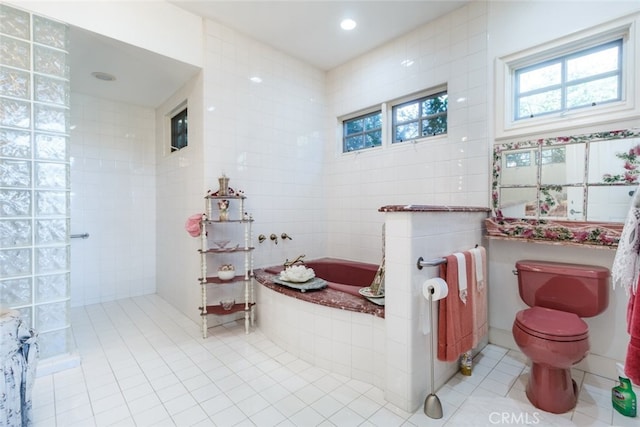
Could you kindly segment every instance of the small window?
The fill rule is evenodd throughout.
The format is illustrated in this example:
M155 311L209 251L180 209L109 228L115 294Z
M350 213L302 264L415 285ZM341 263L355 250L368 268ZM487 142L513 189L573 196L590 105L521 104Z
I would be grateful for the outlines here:
M415 140L415 139L447 133L447 120L448 96L446 92L440 92L440 93L413 100L396 105L392 108L393 120L393 143Z
M543 149L541 155L542 161L541 165L554 164L562 164L566 162L566 153L564 147L555 147L557 148ZM537 158L536 163L537 165Z
M514 77L514 120L520 120L618 101L622 100L622 39L616 40L515 70Z
M524 151L522 152L507 153L505 156L506 168L526 167L531 165L531 151Z
M380 110L344 121L343 122L343 153L361 150L373 147L377 147L382 145L382 115Z
M188 144L188 137L187 112L187 108L185 108L171 118L171 152L177 151L187 146Z

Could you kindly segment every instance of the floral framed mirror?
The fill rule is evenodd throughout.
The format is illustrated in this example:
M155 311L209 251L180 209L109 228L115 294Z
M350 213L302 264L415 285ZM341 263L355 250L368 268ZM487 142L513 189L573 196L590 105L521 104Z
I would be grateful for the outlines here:
M614 131L495 144L493 154L492 201L493 217L487 221L489 236L550 240L615 247L633 195L640 179L640 128Z

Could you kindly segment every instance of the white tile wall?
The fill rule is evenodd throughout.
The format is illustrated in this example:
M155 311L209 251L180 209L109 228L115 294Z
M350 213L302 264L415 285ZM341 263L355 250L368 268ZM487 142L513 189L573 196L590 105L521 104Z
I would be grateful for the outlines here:
M428 305L423 303L422 285L426 280L439 275L438 268L428 267L418 271L416 263L420 256L426 260L443 257L457 251L468 250L477 244L482 246L483 220L488 214L483 212L424 212L418 213L394 212L385 214L387 258L386 257L385 293L386 309L385 318L387 358L385 371L386 379L384 390L386 399L407 411L414 410L429 391L429 340L431 336L430 326L423 329L424 320L428 315ZM456 364L441 362L434 359L436 368L434 381L438 388L457 370ZM434 320L437 329L437 311Z
M154 231L157 239L157 290L160 295L197 323L200 319L198 308L201 304L201 293L198 281L200 274L199 239L191 237L184 229L185 222L190 215L205 212L204 197L206 190L204 181L203 136L203 88L202 77L200 73L178 91L156 110L155 124L156 128L156 177L157 181L156 204L157 227ZM170 112L187 100L188 105L189 139L187 147L177 152L171 153L169 147L169 130Z
M361 57L328 72L327 83L329 114L327 121L328 137L325 146L327 195L328 211L328 252L335 256L373 262L380 257L380 237L383 215L377 212L378 207L389 204L428 204L478 206L488 206L489 172L488 108L487 99L488 82L487 71L487 3L473 2L468 5L380 47ZM447 83L449 98L449 135L415 143L379 148L346 155L340 154L340 142L336 137L337 117ZM412 59L414 64L407 68L399 64L405 59Z
M156 235L155 230L156 209L155 202L155 121L153 109L110 101L72 92L71 108L71 234L89 232L89 239L73 239L71 245L71 301L73 306L97 303L116 299L152 293L156 291L155 264Z
M280 236L284 231L294 239L276 244L269 240L258 246L255 256L256 265L263 266L280 264L287 258L294 258L300 254L306 254L308 259L325 255L326 205L324 198L324 147L326 143L325 116L324 73L259 42L212 21L207 21L205 25L206 34L204 80L204 180L207 187L217 189L217 177L224 173L230 177L231 188L244 190L247 196L246 208L254 217L254 240L260 234ZM258 75L263 81L257 85L248 79Z

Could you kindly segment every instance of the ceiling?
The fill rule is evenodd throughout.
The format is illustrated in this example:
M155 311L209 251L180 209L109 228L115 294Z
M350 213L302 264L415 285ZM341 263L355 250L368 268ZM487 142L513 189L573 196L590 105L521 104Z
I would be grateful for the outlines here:
M71 75L70 79L72 92L80 93L110 100L148 107L157 107L198 72L199 68L98 34L72 26L69 31L69 63ZM91 76L92 72L103 72L115 76L116 81L103 81Z
M350 1L328 0L321 1L295 0L280 1L266 0L249 1L240 0L169 1L179 7L198 15L214 20L323 70L329 70L470 2L472 0L368 0ZM144 106L157 107L199 71L196 67L105 37L77 28L70 30L70 59L72 91ZM340 21L348 16L359 24L353 31L346 32L339 28ZM117 76L114 82L101 81L91 76L94 71L106 72Z
M303 61L324 70L329 70L378 46L470 2L455 0L366 0L349 1L327 0L320 1L302 0L275 1L271 0L246 1L242 0L202 0L198 1L180 0L170 2L193 13L222 23ZM345 31L340 28L340 21L345 18L351 18L357 22L357 27L351 31Z

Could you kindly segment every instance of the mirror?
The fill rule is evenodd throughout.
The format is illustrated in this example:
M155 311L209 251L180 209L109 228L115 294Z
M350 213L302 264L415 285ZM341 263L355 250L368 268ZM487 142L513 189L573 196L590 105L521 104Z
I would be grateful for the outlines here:
M604 222L624 222L633 193L636 189L640 175L640 129L619 131L500 144L494 146L493 208L495 216L501 217Z
M571 229L571 222L583 226L595 223L617 230L625 220L632 197L637 188L640 177L640 129L623 130L498 144L494 146L492 194L492 207L495 218L502 219L507 218L521 220L521 224L540 224L548 221L555 225L562 223L563 227ZM545 230L537 230L539 234L550 234Z

